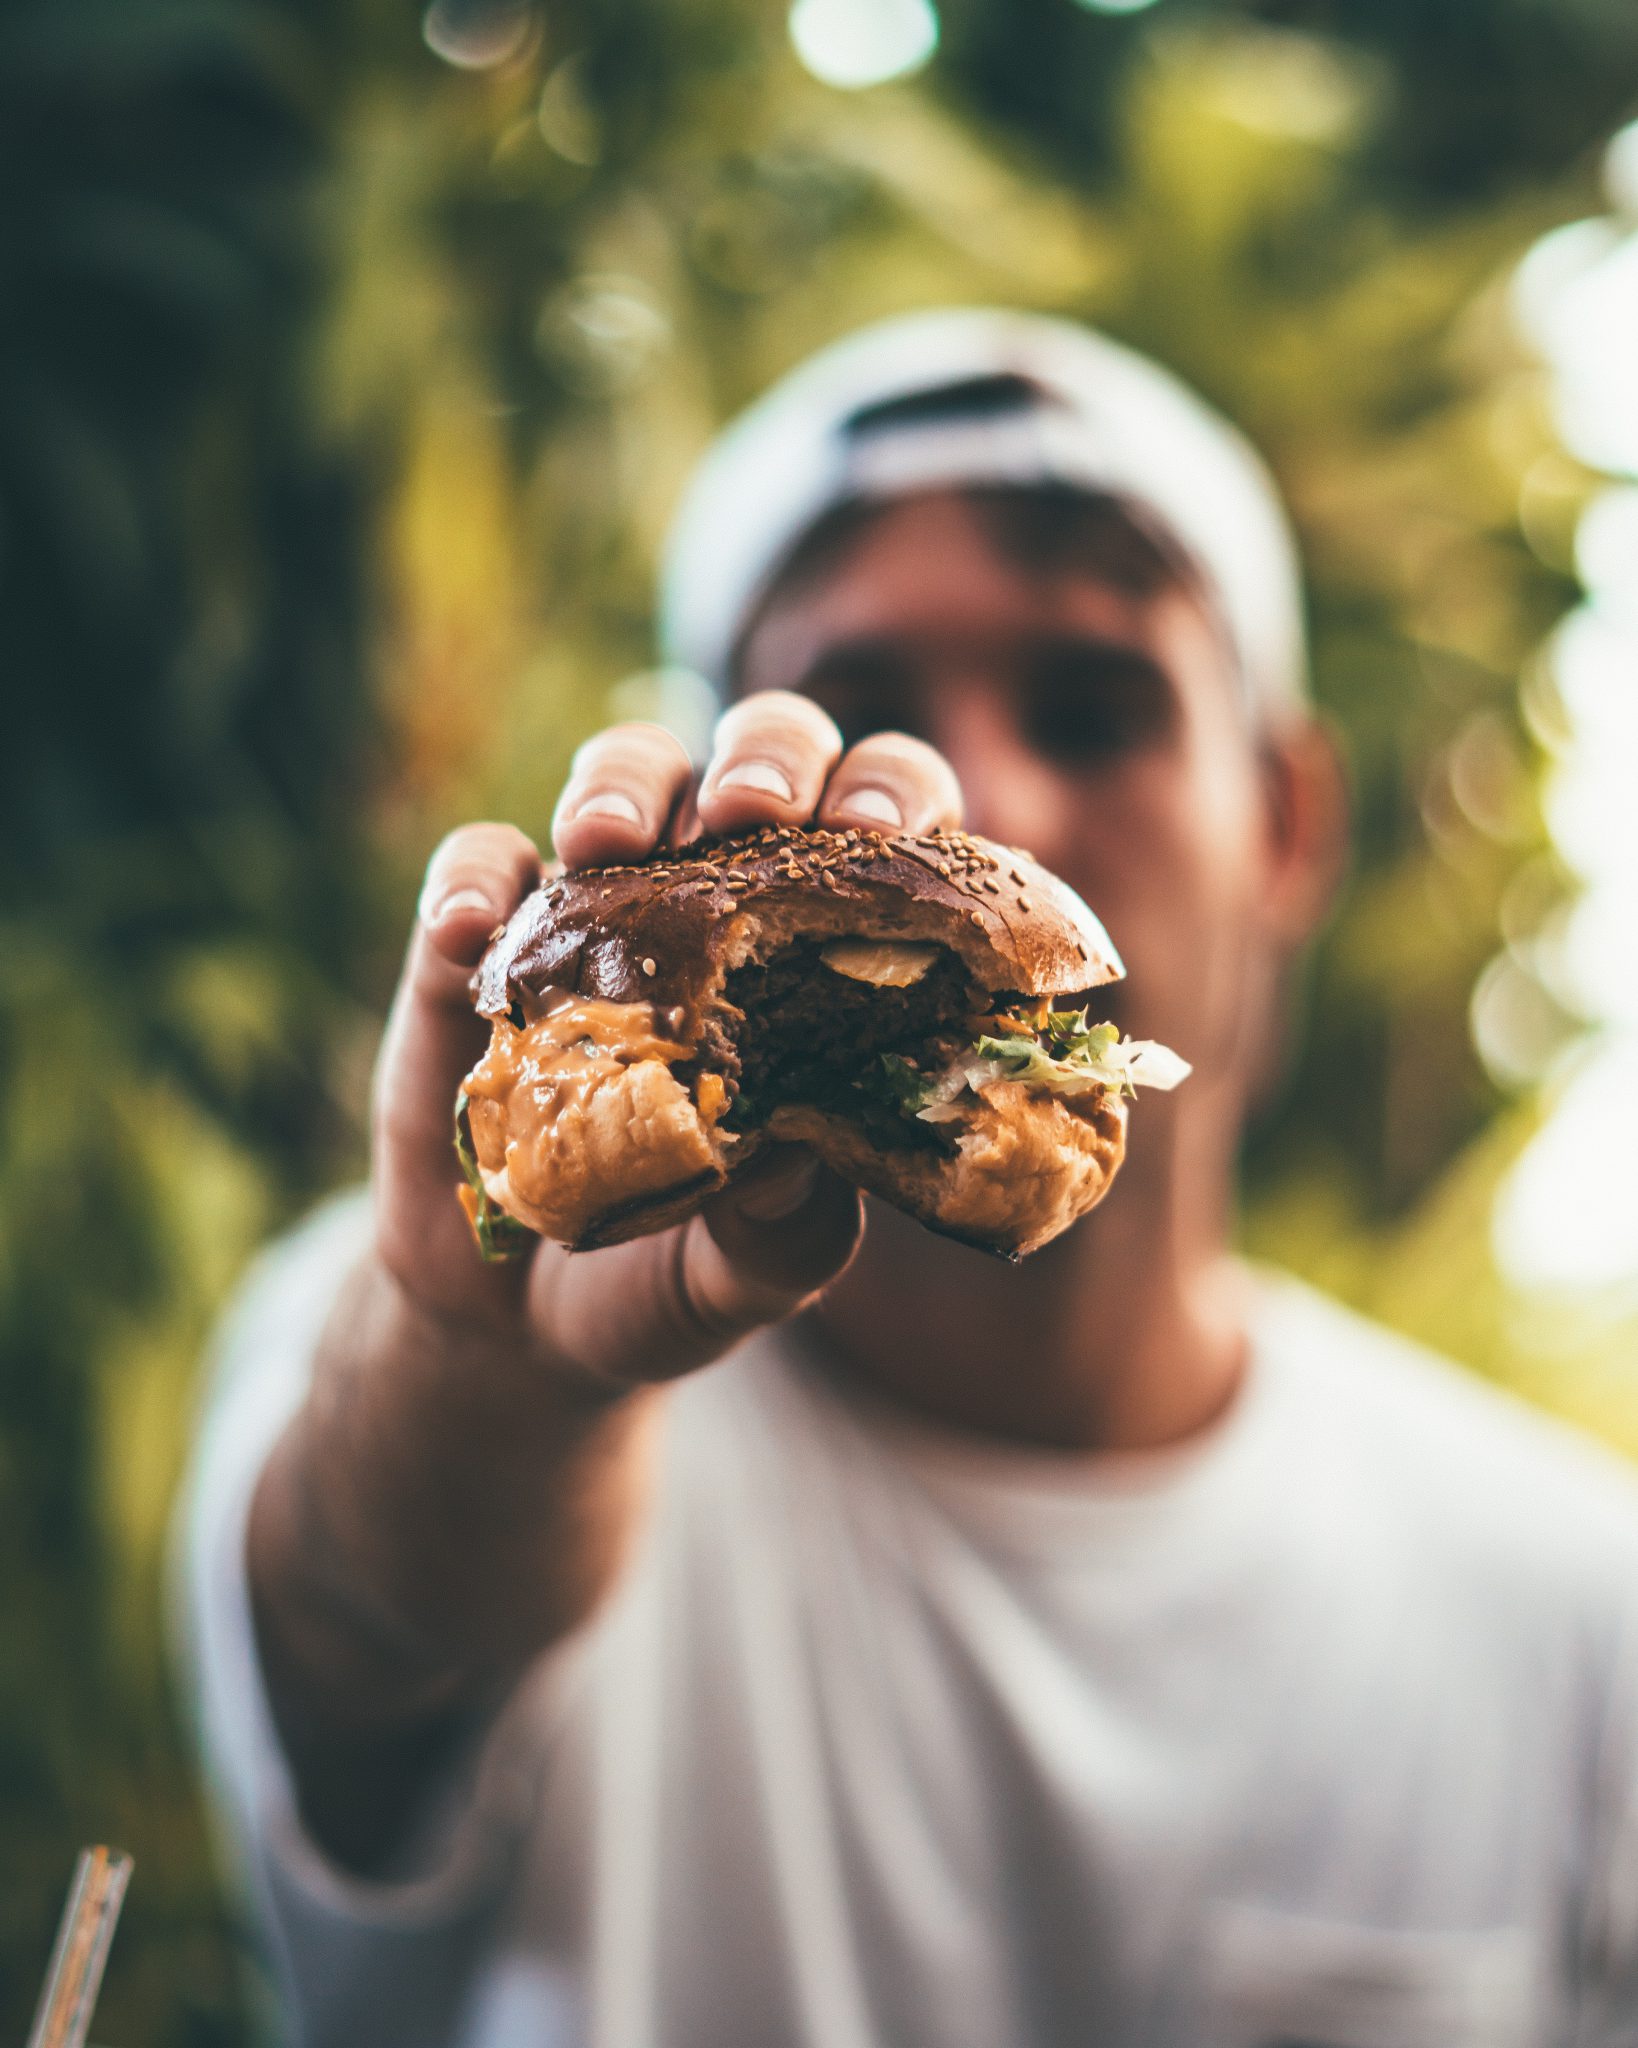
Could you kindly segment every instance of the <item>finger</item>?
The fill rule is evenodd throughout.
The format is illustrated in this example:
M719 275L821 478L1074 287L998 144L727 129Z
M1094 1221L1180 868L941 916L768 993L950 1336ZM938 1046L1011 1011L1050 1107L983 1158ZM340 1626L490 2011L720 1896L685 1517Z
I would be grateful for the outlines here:
M424 965L428 991L459 992L464 1003L468 977L495 927L540 880L541 862L533 842L516 827L495 822L464 826L447 835L432 854L417 904L417 929L429 942L430 954Z
M571 868L637 860L647 855L659 840L691 774L690 762L682 743L665 728L644 722L612 727L594 736L577 751L554 817L551 837L559 857Z
M697 801L697 790L691 778L689 784L684 790L668 824L665 836L666 845L675 848L687 846L702 836L704 829L700 819Z
M595 1376L627 1381L671 1379L723 1355L754 1329L784 1319L843 1271L857 1248L863 1226L860 1195L797 1147L778 1147L681 1228L602 1252L537 1262L530 1296L538 1327L551 1350Z
M509 825L485 824L464 827L444 840L432 857L376 1069L372 1136L378 1242L392 1270L411 1287L460 1285L480 1269L455 1192L458 1173L453 1151L453 1109L460 1082L485 1049L490 1027L473 1010L469 983L489 937L541 878L539 854L527 836Z
M766 823L802 824L812 818L828 775L842 752L841 735L833 720L811 700L780 690L753 694L731 708L717 724L712 755L697 797L699 815L708 833L728 832Z
M818 810L818 823L839 829L852 826L914 833L953 829L961 822L963 806L960 787L947 760L924 741L900 732L882 732L863 739L843 756L826 785Z

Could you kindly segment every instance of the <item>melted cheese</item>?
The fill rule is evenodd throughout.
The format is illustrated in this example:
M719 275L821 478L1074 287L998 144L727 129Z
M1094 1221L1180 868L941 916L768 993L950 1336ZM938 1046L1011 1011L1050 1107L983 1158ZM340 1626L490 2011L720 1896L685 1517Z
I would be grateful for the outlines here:
M507 1212L547 1235L574 1244L593 1221L614 1205L657 1195L717 1170L716 1152L697 1108L670 1065L688 1055L688 1046L660 1035L652 1006L564 996L550 997L541 1014L521 1029L497 1020L489 1049L465 1081L471 1137L486 1191Z
M685 1057L689 1048L659 1035L651 1004L625 1004L561 994L521 1030L503 1022L496 1025L490 1048L464 1084L470 1099L503 1102L516 1095L528 1100L536 1117L553 1118L572 1106L583 1108L597 1087L618 1075L622 1067L650 1058L668 1063Z
M877 986L902 987L916 983L930 970L939 950L936 946L905 941L852 938L835 941L821 950L821 960L831 969L847 978Z

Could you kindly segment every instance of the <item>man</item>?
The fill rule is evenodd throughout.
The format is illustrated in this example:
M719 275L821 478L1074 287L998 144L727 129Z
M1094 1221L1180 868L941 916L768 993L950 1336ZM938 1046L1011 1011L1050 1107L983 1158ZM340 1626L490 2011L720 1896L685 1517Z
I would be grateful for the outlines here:
M272 1254L231 1320L191 1505L193 1600L207 1735L300 2040L312 2044L598 2043L598 2048L1058 2048L1485 2048L1638 2042L1638 1494L1614 1461L1290 1284L1247 1274L1228 1254L1234 1148L1279 1036L1281 987L1338 869L1341 805L1332 757L1303 703L1296 578L1270 488L1242 443L1161 372L1074 328L975 312L873 329L800 371L724 439L683 509L668 576L669 641L732 698L697 788L681 746L656 726L617 727L581 748L553 832L571 866L641 855L667 832L778 821L972 828L1028 847L1087 895L1127 959L1113 1014L1194 1062L1188 1084L1135 1106L1129 1162L1100 1210L1021 1269L986 1260L878 1209L789 1151L678 1231L576 1259L543 1245L524 1270L481 1267L452 1194L449 1103L482 1038L465 985L488 934L538 875L537 851L508 826L467 827L435 853L378 1069L373 1185Z

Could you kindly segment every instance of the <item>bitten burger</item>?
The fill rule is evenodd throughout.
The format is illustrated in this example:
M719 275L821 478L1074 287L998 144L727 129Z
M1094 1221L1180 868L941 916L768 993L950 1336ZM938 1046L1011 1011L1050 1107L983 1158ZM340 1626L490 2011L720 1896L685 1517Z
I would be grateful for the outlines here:
M1024 853L963 833L901 834L776 828L657 854L647 862L550 876L494 937L473 981L477 1010L493 1024L490 1046L464 1083L456 1114L463 1201L486 1257L507 1257L539 1233L581 1251L675 1224L736 1175L768 1140L802 1142L838 1173L948 1235L1014 1259L1043 1246L1102 1198L1124 1154L1127 1101L1138 1084L1172 1088L1189 1068L1164 1046L1122 1040L1115 1025L1088 1021L1087 996L1124 972L1103 927L1078 896Z

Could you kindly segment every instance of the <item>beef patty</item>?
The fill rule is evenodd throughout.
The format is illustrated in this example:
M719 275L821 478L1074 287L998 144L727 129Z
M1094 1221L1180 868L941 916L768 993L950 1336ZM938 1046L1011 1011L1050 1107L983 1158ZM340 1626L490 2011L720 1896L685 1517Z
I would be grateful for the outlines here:
M920 1123L900 1115L883 1083L882 1053L912 1058L925 1067L939 1063L966 1040L965 1021L989 1005L954 954L943 948L924 976L905 987L878 986L846 977L823 964L820 941L802 940L729 975L723 994L722 1034L732 1044L730 1128L755 1129L783 1104L801 1103L841 1112L864 1126L879 1144L944 1146L950 1141L944 1128Z

